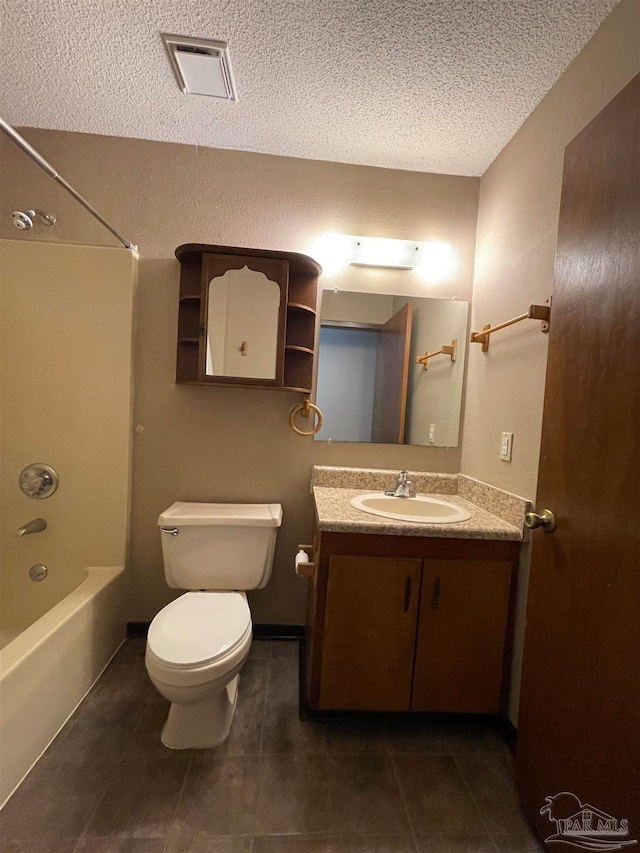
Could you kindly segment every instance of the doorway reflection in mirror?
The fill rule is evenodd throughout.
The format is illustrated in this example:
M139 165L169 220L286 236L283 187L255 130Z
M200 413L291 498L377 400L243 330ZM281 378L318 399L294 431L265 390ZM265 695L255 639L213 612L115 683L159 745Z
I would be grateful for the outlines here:
M317 402L325 416L324 430L316 440L411 444L454 447L458 445L460 415L465 359L469 305L455 300L368 293L324 290L322 295L317 393ZM455 340L457 344L456 361L449 356L439 356L429 360L428 371L416 359Z

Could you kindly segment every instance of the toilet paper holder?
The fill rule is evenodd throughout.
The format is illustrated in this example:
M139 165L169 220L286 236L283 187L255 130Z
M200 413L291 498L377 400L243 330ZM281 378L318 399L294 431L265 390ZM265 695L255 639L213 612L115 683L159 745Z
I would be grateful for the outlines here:
M315 574L316 562L296 562L296 573L301 577L311 577ZM304 551L313 553L313 545L302 545L298 545L298 551Z

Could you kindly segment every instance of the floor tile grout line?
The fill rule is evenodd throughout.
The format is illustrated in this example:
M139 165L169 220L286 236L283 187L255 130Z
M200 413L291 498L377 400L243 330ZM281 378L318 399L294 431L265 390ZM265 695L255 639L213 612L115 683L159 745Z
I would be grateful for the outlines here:
M418 851L418 848L415 830L410 816L405 797L394 755L391 752L390 757L399 790L405 813L410 830L412 842L414 847L414 851Z
M473 802L480 815L481 819L491 843L495 849L496 853L500 853L499 849L493 835L485 819L484 812L477 800L459 764L456 756L452 755L455 766L458 773L470 795Z
M262 832L254 834L255 838L271 838L284 837L293 838L301 836L306 836L326 838L333 836L346 835L360 839L368 839L380 836L386 836L394 838L404 838L411 833L396 831L372 830L366 831L359 830L353 831L332 830L328 831L313 830L309 832L290 831L280 832ZM235 838L240 836L230 836Z
M333 830L334 822L334 804L331 792L330 773L330 768L329 764L330 758L328 752L325 752L323 756L325 765L327 785L327 796L329 816L329 825Z
M263 741L265 724L267 703L267 698L269 683L271 672L271 643L270 645L270 656L268 660L267 672L267 676L265 684L264 694L262 704L262 718L260 732L260 740L258 748L258 754L261 758L263 754Z
M79 844L84 839L87 829L101 804L104 799L106 792L120 765L126 753L134 739L137 732L141 725L145 714L152 700L147 700L143 706L137 723L134 728L121 753L106 781L98 798L95 806L85 824L79 839Z
M272 643L270 640L269 649L269 654L267 670L267 675L262 703L262 717L260 733L260 742L258 748L258 776L257 780L255 808L252 821L253 827L250 848L250 852L253 848L253 842L255 837L257 826L258 807L260 800L261 781L263 764L263 756L262 749L266 714L267 694L271 671L272 649Z
M173 811L167 834L163 848L163 853L167 853L168 848L172 832L176 819L183 794L192 765L194 756L191 753L186 769Z

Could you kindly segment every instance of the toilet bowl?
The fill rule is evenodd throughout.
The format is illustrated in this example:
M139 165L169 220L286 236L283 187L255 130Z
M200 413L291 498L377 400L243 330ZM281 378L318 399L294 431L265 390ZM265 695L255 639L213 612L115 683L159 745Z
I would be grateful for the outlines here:
M161 694L172 703L161 737L162 743L172 749L207 748L219 745L229 734L236 706L240 671L248 655L252 640L251 614L244 589L265 587L271 574L276 532L282 518L282 510L279 504L256 505L203 504L178 502L160 516L165 574L168 584L174 588L191 589L162 609L151 622L148 635L145 662L150 679Z
M157 614L149 629L145 661L150 679L161 694L173 704L160 738L166 747L176 749L213 747L223 742L229 733L237 698L238 674L248 655L252 639L250 611L244 594L236 592L187 592L172 602Z

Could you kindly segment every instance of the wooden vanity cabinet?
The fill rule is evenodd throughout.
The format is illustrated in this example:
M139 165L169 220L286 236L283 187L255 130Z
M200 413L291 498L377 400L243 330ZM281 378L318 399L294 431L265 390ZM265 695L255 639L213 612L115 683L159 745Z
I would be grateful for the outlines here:
M351 556L330 556L329 561L329 574L327 587L319 706L333 709L402 711L410 707L422 566L421 560Z
M513 564L507 560L425 560L423 565L411 708L415 711L486 713L500 713L501 703L507 634Z
M307 710L401 711L504 714L508 695L515 588L519 543L488 540L443 539L339 533L315 533L315 570L309 589L305 650L304 699Z

